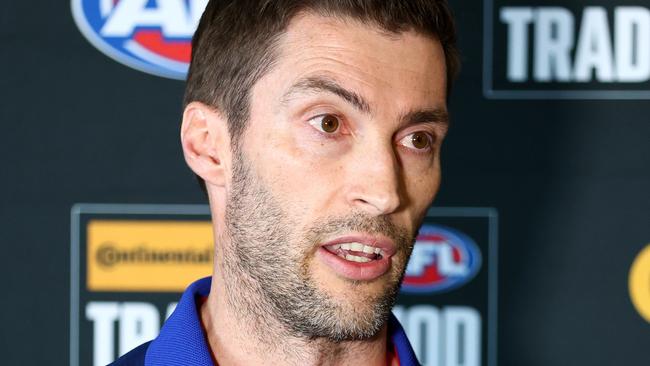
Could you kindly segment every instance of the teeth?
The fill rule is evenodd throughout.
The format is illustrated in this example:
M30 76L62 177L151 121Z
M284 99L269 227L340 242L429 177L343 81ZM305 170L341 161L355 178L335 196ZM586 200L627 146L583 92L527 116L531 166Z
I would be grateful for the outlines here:
M332 248L334 251L339 249L351 251L362 252L368 254L374 254L384 256L383 251L379 248L362 244L363 243L354 242L350 243L345 243L333 245Z
M346 260L362 263L365 263L370 262L370 259L363 257L356 256L354 255L346 254L345 257Z
M351 250L359 252L363 252L364 245L360 243L352 243L350 244Z

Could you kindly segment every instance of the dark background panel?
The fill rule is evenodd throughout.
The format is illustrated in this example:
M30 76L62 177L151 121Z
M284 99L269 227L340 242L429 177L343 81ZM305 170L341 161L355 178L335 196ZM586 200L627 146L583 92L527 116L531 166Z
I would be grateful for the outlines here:
M495 207L499 213L499 365L641 365L650 363L650 325L633 309L627 289L628 273L633 259L650 240L650 101L488 100L482 93L483 17L481 2L451 1L458 20L464 67L451 100L453 124L443 152L443 184L435 205ZM13 0L5 3L0 14L0 155L1 163L0 198L0 246L5 259L1 268L5 286L0 315L3 364L63 365L68 363L70 208L76 202L137 203L205 203L183 161L178 139L183 83L144 74L109 59L87 42L73 23L68 2L29 2ZM568 7L590 5L588 1L572 1Z

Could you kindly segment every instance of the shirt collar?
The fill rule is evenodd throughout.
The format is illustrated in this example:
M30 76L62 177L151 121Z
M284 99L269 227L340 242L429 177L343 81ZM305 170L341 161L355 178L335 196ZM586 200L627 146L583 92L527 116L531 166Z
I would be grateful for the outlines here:
M200 299L208 295L211 287L211 277L206 277L193 283L186 289L173 313L165 323L156 339L152 341L146 353L145 360L145 365L152 365L161 366L168 365L209 366L213 365L211 354L200 320L198 312ZM415 366L419 364L402 326L391 312L389 320L388 331L398 356L400 366Z
M186 289L172 314L164 324L157 338L152 341L146 353L145 360L145 366L183 365L192 366L204 366L213 365L211 354L203 330L198 312L198 300L209 294L211 283L211 278L207 277L194 282Z

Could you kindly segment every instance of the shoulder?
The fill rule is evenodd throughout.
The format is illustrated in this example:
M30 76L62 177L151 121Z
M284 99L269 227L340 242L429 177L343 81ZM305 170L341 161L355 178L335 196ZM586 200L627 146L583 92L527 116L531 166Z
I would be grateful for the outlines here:
M122 356L111 364L111 366L145 366L145 358L146 352L151 342L151 341L143 344L135 348Z

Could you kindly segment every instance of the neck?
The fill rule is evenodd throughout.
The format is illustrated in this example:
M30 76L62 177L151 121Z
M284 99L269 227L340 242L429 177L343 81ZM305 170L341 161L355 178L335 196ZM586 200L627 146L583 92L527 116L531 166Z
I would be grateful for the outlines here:
M207 300L202 305L200 311L201 319L207 335L209 345L216 362L221 366L245 365L252 364L315 365L358 365L361 358L364 365L386 365L387 357L387 328L386 324L371 340L335 342L324 339L307 339L291 335L284 326L271 315L258 313L255 299L246 298L249 306L239 306L235 309L229 303L222 276L217 269L213 277L211 292Z

